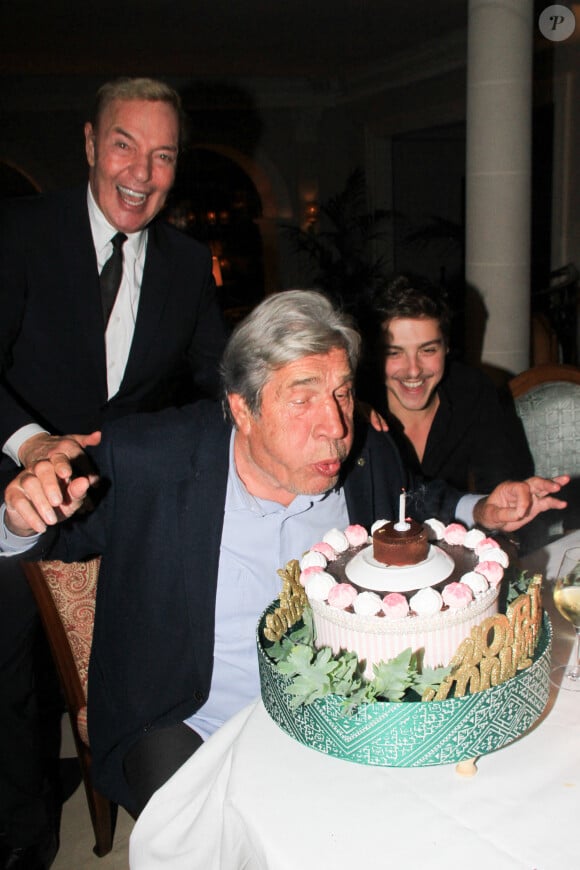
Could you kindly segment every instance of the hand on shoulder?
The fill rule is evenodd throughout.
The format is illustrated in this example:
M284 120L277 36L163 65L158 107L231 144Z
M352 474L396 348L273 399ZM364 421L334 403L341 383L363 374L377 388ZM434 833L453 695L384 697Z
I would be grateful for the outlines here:
M91 469L74 477L73 464L84 458L84 446L97 446L100 441L100 431L89 435L53 436L43 433L34 436L24 443L21 455L26 462L26 466L5 489L6 512L5 517L6 526L13 533L20 536L28 536L35 533L43 533L48 526L57 524L78 511L84 501L88 489L98 481L98 475Z

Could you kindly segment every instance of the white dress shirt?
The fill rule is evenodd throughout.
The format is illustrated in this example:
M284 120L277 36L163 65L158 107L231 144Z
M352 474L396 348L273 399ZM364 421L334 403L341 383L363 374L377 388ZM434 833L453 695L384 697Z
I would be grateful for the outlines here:
M147 229L128 235L123 247L123 273L121 282L111 314L105 335L107 367L108 399L110 399L118 392L125 370L133 337L140 295L147 244ZM87 199L89 216L97 260L99 275L112 253L113 248L111 241L117 231L107 220L95 202L89 185Z

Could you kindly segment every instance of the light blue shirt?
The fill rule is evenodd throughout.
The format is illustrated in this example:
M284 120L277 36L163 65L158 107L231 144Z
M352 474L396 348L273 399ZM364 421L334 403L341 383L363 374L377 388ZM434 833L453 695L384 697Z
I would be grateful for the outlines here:
M342 488L320 495L297 495L288 507L272 501L256 498L249 494L236 472L233 453L234 434L232 434L225 510L218 572L215 623L214 663L210 693L207 702L186 722L205 739L226 721L260 694L260 687L256 646L256 627L260 614L280 593L282 582L277 572L291 559L299 557L333 527L344 529L349 523L345 497Z

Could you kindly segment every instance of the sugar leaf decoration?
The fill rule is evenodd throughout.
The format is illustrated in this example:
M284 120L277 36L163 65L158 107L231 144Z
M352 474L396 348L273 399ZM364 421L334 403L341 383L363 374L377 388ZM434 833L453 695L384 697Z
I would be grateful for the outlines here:
M419 673L417 655L409 648L390 661L373 665L374 676L371 682L364 677L363 668L354 652L344 651L334 655L329 647L315 648L312 614L310 608L306 607L301 622L288 631L280 640L267 647L266 652L277 664L278 671L291 678L286 690L292 696L291 707L295 708L331 694L339 695L344 699L343 712L349 714L362 704L372 703L379 699L394 702L403 701L412 691L421 696L425 688L437 689L451 668L422 668Z

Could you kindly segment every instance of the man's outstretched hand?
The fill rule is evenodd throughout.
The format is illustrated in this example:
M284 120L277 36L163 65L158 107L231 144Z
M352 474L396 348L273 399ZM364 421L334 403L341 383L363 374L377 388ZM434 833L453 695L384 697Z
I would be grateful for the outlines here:
M524 526L542 512L553 509L564 509L568 504L554 495L571 480L568 475L562 475L551 479L532 477L522 482L508 481L497 486L488 497L477 502L474 511L475 522L491 530L500 530L506 532L512 532Z
M96 445L100 442L101 432L94 432L89 435L53 436L43 434L34 436L25 443L26 451L21 457L26 466L7 487L5 493L6 512L5 517L6 526L12 533L22 536L45 532L48 526L54 525L71 516L82 506L89 488L98 482L98 475L90 468L83 447Z

